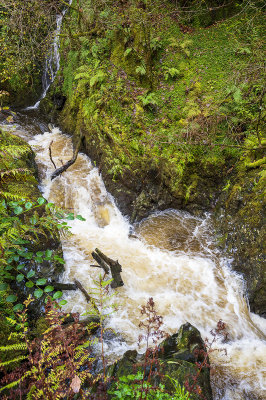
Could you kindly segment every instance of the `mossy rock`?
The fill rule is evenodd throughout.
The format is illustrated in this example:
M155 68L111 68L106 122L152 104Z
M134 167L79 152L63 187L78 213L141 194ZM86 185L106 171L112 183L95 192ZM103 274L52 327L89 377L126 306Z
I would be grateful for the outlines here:
M265 179L263 173L263 167L259 169L241 170L231 178L231 183L228 189L222 192L215 209L215 217L214 222L217 230L224 238L221 244L226 253L233 259L232 264L233 269L244 276L246 283L247 293L252 311L262 316L266 317L266 277L265 254L265 226L264 222L265 210Z
M198 376L198 370L196 363L195 350L206 350L202 339L198 330L190 324L186 323L180 327L179 331L162 342L159 347L158 355L158 359L160 363L160 374L152 374L152 384L159 385L160 382L165 385L166 390L174 393L174 387L170 380L167 376L178 381L183 387L186 381L192 386L194 376ZM135 351L128 351L124 354L123 358L108 368L108 376L114 379L132 374L136 374L139 371L143 371L144 356L139 354ZM199 385L202 394L206 400L212 400L212 392L210 384L210 374L209 369L204 367L199 374L197 381L197 385ZM149 363L147 360L146 367L145 376L149 377ZM202 399L201 395L193 394L190 399ZM202 354L197 361L203 361Z

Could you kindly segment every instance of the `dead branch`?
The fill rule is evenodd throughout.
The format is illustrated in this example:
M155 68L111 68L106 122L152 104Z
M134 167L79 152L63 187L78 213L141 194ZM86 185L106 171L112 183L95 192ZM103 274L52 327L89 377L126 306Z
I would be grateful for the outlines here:
M51 285L57 290L77 290L77 286L75 284L69 283L63 283L53 282L52 280Z
M74 164L77 158L80 146L82 141L83 136L84 135L80 134L78 142L74 151L73 154L72 158L62 166L58 168L53 172L51 176L51 180L52 180L65 171L73 164Z
M51 147L53 143L53 142L52 140L49 146L49 156L52 163L55 169L56 169L56 166L53 160L52 156L52 152Z
M75 279L74 282L76 286L84 295L88 303L91 303L96 311L97 311L97 312L99 316L99 311L97 305L96 305L94 300L88 293L79 281Z

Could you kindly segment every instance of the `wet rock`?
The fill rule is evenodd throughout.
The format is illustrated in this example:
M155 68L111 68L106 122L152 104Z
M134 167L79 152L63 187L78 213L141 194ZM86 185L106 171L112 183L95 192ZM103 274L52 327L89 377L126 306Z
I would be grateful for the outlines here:
M197 376L197 384L202 395L193 394L193 399L199 399L204 398L207 400L212 400L212 392L210 384L210 373L209 368L203 367L200 372L195 362L203 362L203 356L195 357L195 350L205 350L204 343L198 330L190 324L187 323L182 325L177 333L164 340L160 345L158 355L160 362L160 374L152 374L152 383L163 383L167 391L174 392L174 387L167 375L173 379L178 381L183 387L186 381L191 386L193 383L193 377ZM108 377L117 378L131 374L135 374L138 371L143 371L144 356L139 354L135 351L128 351L124 354L123 358L108 368ZM149 367L146 366L147 377L149 373Z
M223 191L216 205L213 221L219 234L221 234L220 246L232 260L232 268L244 276L246 283L247 294L250 304L250 310L262 316L266 317L266 275L265 252L265 228L264 223L265 209L264 182L258 170L241 171L231 179L231 184L227 191Z
M178 333L175 334L166 339L161 343L160 348L159 357L165 360L170 359L177 359L186 361L192 363L196 363L195 350L204 350L204 343L198 330L190 324L186 323L187 324L182 325ZM202 359L199 360L202 361Z

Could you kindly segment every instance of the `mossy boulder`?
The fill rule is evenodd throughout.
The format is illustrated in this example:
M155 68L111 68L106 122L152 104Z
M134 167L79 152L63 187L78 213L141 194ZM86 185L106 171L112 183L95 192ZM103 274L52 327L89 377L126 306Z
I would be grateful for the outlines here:
M210 373L209 368L203 367L200 372L195 362L203 362L204 355L196 356L197 350L201 355L201 350L206 351L204 343L198 330L190 324L187 323L182 325L177 333L169 337L160 344L158 354L158 358L160 365L160 374L152 374L152 383L158 385L161 383L165 385L166 390L174 393L174 387L167 375L177 381L183 386L187 383L192 386L193 377L197 376L197 381L195 385L199 386L200 396L195 393L191 395L191 399L199 399L203 397L207 400L212 400L212 392L210 384ZM139 354L135 351L128 351L124 354L123 358L108 368L108 376L116 379L120 377L129 375L143 370L144 356ZM148 377L149 373L149 361L146 366L145 376Z

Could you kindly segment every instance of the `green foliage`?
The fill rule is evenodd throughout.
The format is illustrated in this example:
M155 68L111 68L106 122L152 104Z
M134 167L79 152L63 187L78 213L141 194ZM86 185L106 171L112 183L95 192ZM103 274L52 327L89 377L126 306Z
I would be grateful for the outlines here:
M101 152L105 170L116 180L128 167L137 175L143 176L150 159L159 171L158 178L176 196L181 197L184 205L200 196L199 185L208 176L227 179L225 172L235 165L244 153L244 142L247 137L255 135L262 141L263 125L265 118L263 82L263 51L261 14L257 6L253 8L255 14L251 16L251 4L246 4L241 14L204 29L187 26L181 20L175 21L171 16L177 6L159 2L124 2L121 7L114 2L88 3L83 0L79 3L89 21L97 21L94 29L82 31L83 39L79 41L80 49L66 41L62 43L62 52L67 55L63 70L64 86L72 80L71 94L64 92L68 97L63 117L67 127L78 132L83 121L87 127L86 140ZM78 17L74 10L68 20L75 35L81 32L74 18ZM98 72L103 71L107 76L99 83ZM258 156L249 158L254 168L258 160ZM198 6L194 1L193 7L203 8L202 2ZM109 21L101 12L109 14ZM208 179L208 189L216 191L216 187L210 188ZM79 79L73 80L80 73Z
M144 382L143 388L141 383L143 378L143 373L139 372L138 374L134 375L123 376L119 378L115 385L117 387L107 392L111 395L111 399L132 400L138 400L144 398L148 400L189 400L189 394L185 392L185 389L181 387L177 381L174 382L176 391L172 394L167 393L164 389L164 385L161 384L157 387L153 387L150 383Z
M40 78L40 69L47 54L50 44L52 40L55 27L55 15L58 10L58 4L53 0L48 0L44 2L36 0L30 0L26 1L20 0L0 0L0 23L1 27L0 34L0 85L14 95L16 93L21 96L23 90L32 93L36 95L34 86ZM37 80L33 83L33 77Z
M189 57L191 53L190 52L189 47L192 43L192 40L188 39L181 41L177 38L173 37L170 37L169 40L169 44L170 48L175 49L176 49L182 53L187 57Z
M145 76L147 72L147 71L144 65L140 65L136 67L136 73L141 76Z
M158 106L158 102L155 96L157 95L154 93L148 93L148 94L140 96L139 95L139 99L142 103L143 107L148 107L146 108L154 109L154 107Z
M164 77L166 81L173 79L175 79L180 76L180 71L177 69L173 67L164 67Z
M31 279L35 277L35 269L28 270L29 265L36 266L45 261L58 262L63 264L64 260L59 257L56 252L51 250L31 252L32 242L36 245L41 242L42 238L47 238L49 235L55 238L59 239L59 232L58 227L62 228L62 223L55 215L57 211L53 205L41 197L39 197L36 203L23 200L9 202L5 200L0 200L0 217L1 215L0 230L1 268L0 267L1 295L0 306L3 308L5 303L16 303L18 297L14 294L9 294L12 290L10 285L14 280L19 284L23 284L28 288L37 287L34 291L34 295L38 300L44 293L50 292L51 286L48 286L43 289L39 286L44 286L48 283L46 278ZM16 312L23 306L19 303L12 308ZM57 291L52 298L60 298L62 293ZM64 232L68 233L68 227L63 225ZM42 210L42 216L37 212Z

